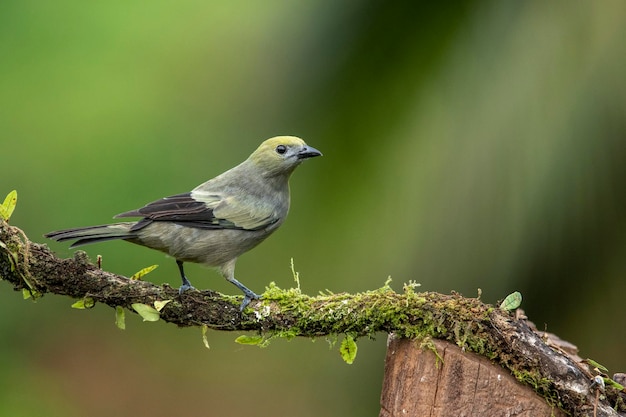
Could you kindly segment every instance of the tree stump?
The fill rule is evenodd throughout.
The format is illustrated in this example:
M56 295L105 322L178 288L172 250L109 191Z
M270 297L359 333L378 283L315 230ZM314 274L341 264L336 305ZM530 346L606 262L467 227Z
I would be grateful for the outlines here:
M380 417L416 416L443 417L465 417L518 416L531 417L552 416L559 417L567 415L549 404L529 387L520 383L506 370L482 356L469 352L464 352L455 344L440 340L432 340L440 358L430 349L421 348L418 342L389 335L385 365L385 372L382 392Z

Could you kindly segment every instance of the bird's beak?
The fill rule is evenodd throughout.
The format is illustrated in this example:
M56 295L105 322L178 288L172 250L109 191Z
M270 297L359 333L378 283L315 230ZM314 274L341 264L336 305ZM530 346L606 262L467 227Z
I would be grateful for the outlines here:
M305 159L314 157L323 155L322 154L319 150L309 146L306 146L299 151L297 155L298 159Z

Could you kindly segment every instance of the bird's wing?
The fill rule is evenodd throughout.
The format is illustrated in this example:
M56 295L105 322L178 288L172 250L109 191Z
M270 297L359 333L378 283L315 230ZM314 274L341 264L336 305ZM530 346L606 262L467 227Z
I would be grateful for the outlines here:
M273 207L263 204L257 201L253 202L232 197L228 197L221 200L217 206L213 209L214 215L218 218L225 219L240 228L248 230L259 230L279 221L279 216L275 211Z
M273 218L271 210L260 209L254 205L246 204L231 197L225 197L216 193L207 193L189 192L168 197L152 202L141 208L119 214L114 217L144 217L130 230L138 230L155 221L168 221L191 227L207 229L233 229L256 230L266 227L277 221L279 218Z

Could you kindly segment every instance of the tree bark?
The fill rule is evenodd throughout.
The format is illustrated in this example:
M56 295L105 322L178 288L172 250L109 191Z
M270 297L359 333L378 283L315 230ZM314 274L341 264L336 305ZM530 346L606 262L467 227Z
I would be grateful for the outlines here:
M433 341L437 354L431 350L420 348L415 341L389 336L381 401L380 417L421 416L440 417L458 416L471 417L552 417L564 417L566 414L539 396L528 386L522 384L510 374L484 357L470 352L464 352L456 345L446 341L438 340Z
M177 290L167 285L158 286L149 282L133 280L101 270L90 262L84 252L77 252L73 259L58 259L46 246L29 241L21 230L0 220L0 277L18 290L35 297L50 293L69 296L76 299L88 299L114 307L121 307L133 312L132 304L154 305L155 301L169 301L159 313L159 319L181 326L201 326L221 330L254 331L260 334L255 343L265 343L276 337L346 335L353 339L382 332L391 333L404 341L392 340L383 399L400 404L403 411L414 400L411 387L429 374L418 375L406 373L415 369L428 371L424 356L432 365L432 355L421 351L399 356L392 352L403 352L397 345L410 346L422 345L444 357L443 369L453 370L452 377L436 383L438 403L432 398L419 399L419 405L453 403L460 410L482 409L476 401L492 401L484 410L497 410L495 403L512 398L504 393L494 396L489 385L482 386L484 380L475 376L477 371L506 378L512 376L534 390L551 407L557 407L574 416L626 416L626 395L611 385L601 395L592 383L593 375L586 366L546 340L524 319L473 298L427 292L416 292L414 286L405 284L403 293L396 293L388 285L376 290L355 294L330 294L313 297L302 294L299 289L282 290L272 285L264 292L262 300L252 302L244 312L239 311L241 297L225 296L212 291L189 291L180 296ZM467 353L453 355L450 346L437 345L436 339L449 341L467 352L474 352L485 358L479 365L459 366L454 358L474 360L475 356ZM380 415L398 415L398 408L386 402ZM465 381L469 381L470 394L456 396ZM406 374L408 386L399 385L397 379ZM427 415L437 415L437 407L432 407ZM439 371L437 378L448 375ZM406 369L397 367L406 362Z

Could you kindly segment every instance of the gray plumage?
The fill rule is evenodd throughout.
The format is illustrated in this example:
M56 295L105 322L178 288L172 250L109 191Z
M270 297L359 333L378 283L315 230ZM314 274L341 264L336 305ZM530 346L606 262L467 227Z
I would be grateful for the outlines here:
M219 268L222 275L244 292L243 308L253 299L259 299L257 295L234 278L234 271L237 258L263 241L283 223L289 210L290 200L288 180L294 169L305 159L321 155L319 151L309 146L301 139L291 136L280 136L266 140L244 162L195 188L190 192L163 198L138 209L118 214L115 218L140 217L136 221L69 229L49 233L45 236L57 241L76 240L71 247L104 241L120 239L164 252L175 258L179 267L183 284L180 288L181 293L188 289L193 288L184 274L183 262L193 262Z

